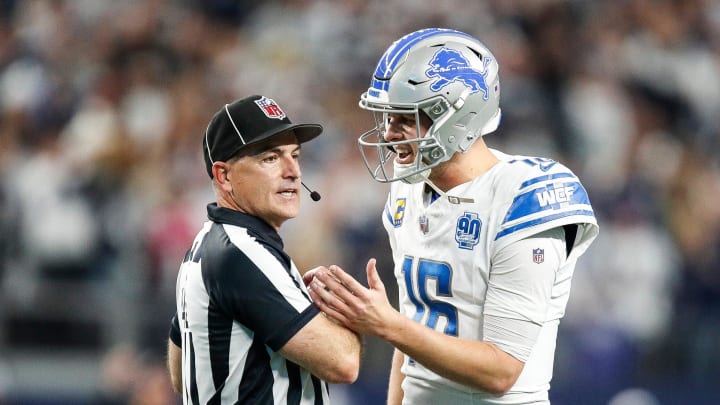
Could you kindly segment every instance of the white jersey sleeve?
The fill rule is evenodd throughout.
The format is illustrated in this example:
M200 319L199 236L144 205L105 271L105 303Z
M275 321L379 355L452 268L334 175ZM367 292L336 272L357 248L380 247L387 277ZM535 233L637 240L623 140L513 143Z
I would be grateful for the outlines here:
M546 320L557 271L566 260L566 248L564 230L560 228L554 228L515 242L502 249L495 257L494 263L490 272L489 283L484 312L484 322L485 340L492 343L521 361L526 362L536 341L539 331ZM536 249L543 249L543 259L541 263L528 253Z
M560 226L575 224L579 226L575 236L570 258L577 258L584 252L597 235L598 231L597 222L587 192L576 175L563 165L551 159L523 156L511 156L492 150L509 168L503 172L502 180L496 184L499 188L497 195L504 203L500 211L503 216L494 238L494 248L496 252L511 243L537 233Z

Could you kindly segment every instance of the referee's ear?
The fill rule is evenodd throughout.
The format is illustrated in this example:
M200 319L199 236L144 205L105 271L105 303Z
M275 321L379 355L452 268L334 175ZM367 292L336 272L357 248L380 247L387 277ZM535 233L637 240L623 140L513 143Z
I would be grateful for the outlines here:
M218 162L213 163L212 167L213 179L220 183L228 181L228 176L230 169L229 165L225 162Z
M230 171L230 166L225 162L215 162L212 167L213 177L214 180L220 189L229 193L233 192L232 191L232 187L229 175Z

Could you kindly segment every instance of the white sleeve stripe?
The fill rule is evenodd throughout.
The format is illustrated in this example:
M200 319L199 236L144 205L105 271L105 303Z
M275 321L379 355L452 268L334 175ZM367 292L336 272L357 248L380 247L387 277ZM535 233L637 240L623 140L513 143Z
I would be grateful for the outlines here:
M537 177L524 182L520 185L519 190L521 190L531 185L538 183L556 179L561 178L573 178L578 179L575 175L565 172L558 173L544 176Z
M295 268L287 269L263 246L247 233L245 229L233 226L223 225L226 233L232 243L246 255L282 295L290 305L291 305L299 312L304 311L311 303L304 288L302 281L295 279L297 270L291 272Z
M547 215L527 221L503 229L496 234L495 241L506 235L534 226L553 221L562 218L573 216L587 217L592 218L592 221L588 221L587 218L575 222L588 222L595 223L595 218L593 210L579 209L581 210L566 211L551 215Z

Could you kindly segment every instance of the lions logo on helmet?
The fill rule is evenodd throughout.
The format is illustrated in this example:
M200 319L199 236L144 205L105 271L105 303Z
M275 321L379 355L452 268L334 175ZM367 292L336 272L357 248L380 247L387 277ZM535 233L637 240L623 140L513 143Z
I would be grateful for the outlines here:
M488 73L487 68L490 62L490 58L485 58L483 65L484 71L482 72L472 68L466 58L459 52L455 50L442 47L434 56L430 63L430 67L426 72L427 77L437 79L430 85L430 89L437 92L450 83L457 80L461 82L466 86L471 89L471 93L475 93L479 91L483 91L483 99L487 100L489 96L489 92L486 79Z

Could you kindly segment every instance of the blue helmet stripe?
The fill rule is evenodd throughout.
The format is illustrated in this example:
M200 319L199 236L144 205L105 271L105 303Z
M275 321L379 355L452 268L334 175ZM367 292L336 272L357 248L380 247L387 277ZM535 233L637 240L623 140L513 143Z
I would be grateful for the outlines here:
M379 61L375 71L371 85L371 89L388 91L389 81L387 80L398 64L411 48L419 42L431 37L444 34L454 34L472 38L471 36L459 31L448 29L433 28L416 31L405 36L396 41L383 55Z
M427 38L444 33L444 32L437 29L430 29L426 30L421 30L407 35L401 38L397 41L388 49L379 62L375 72L376 77L386 79L388 74L396 67L399 60L417 43Z

